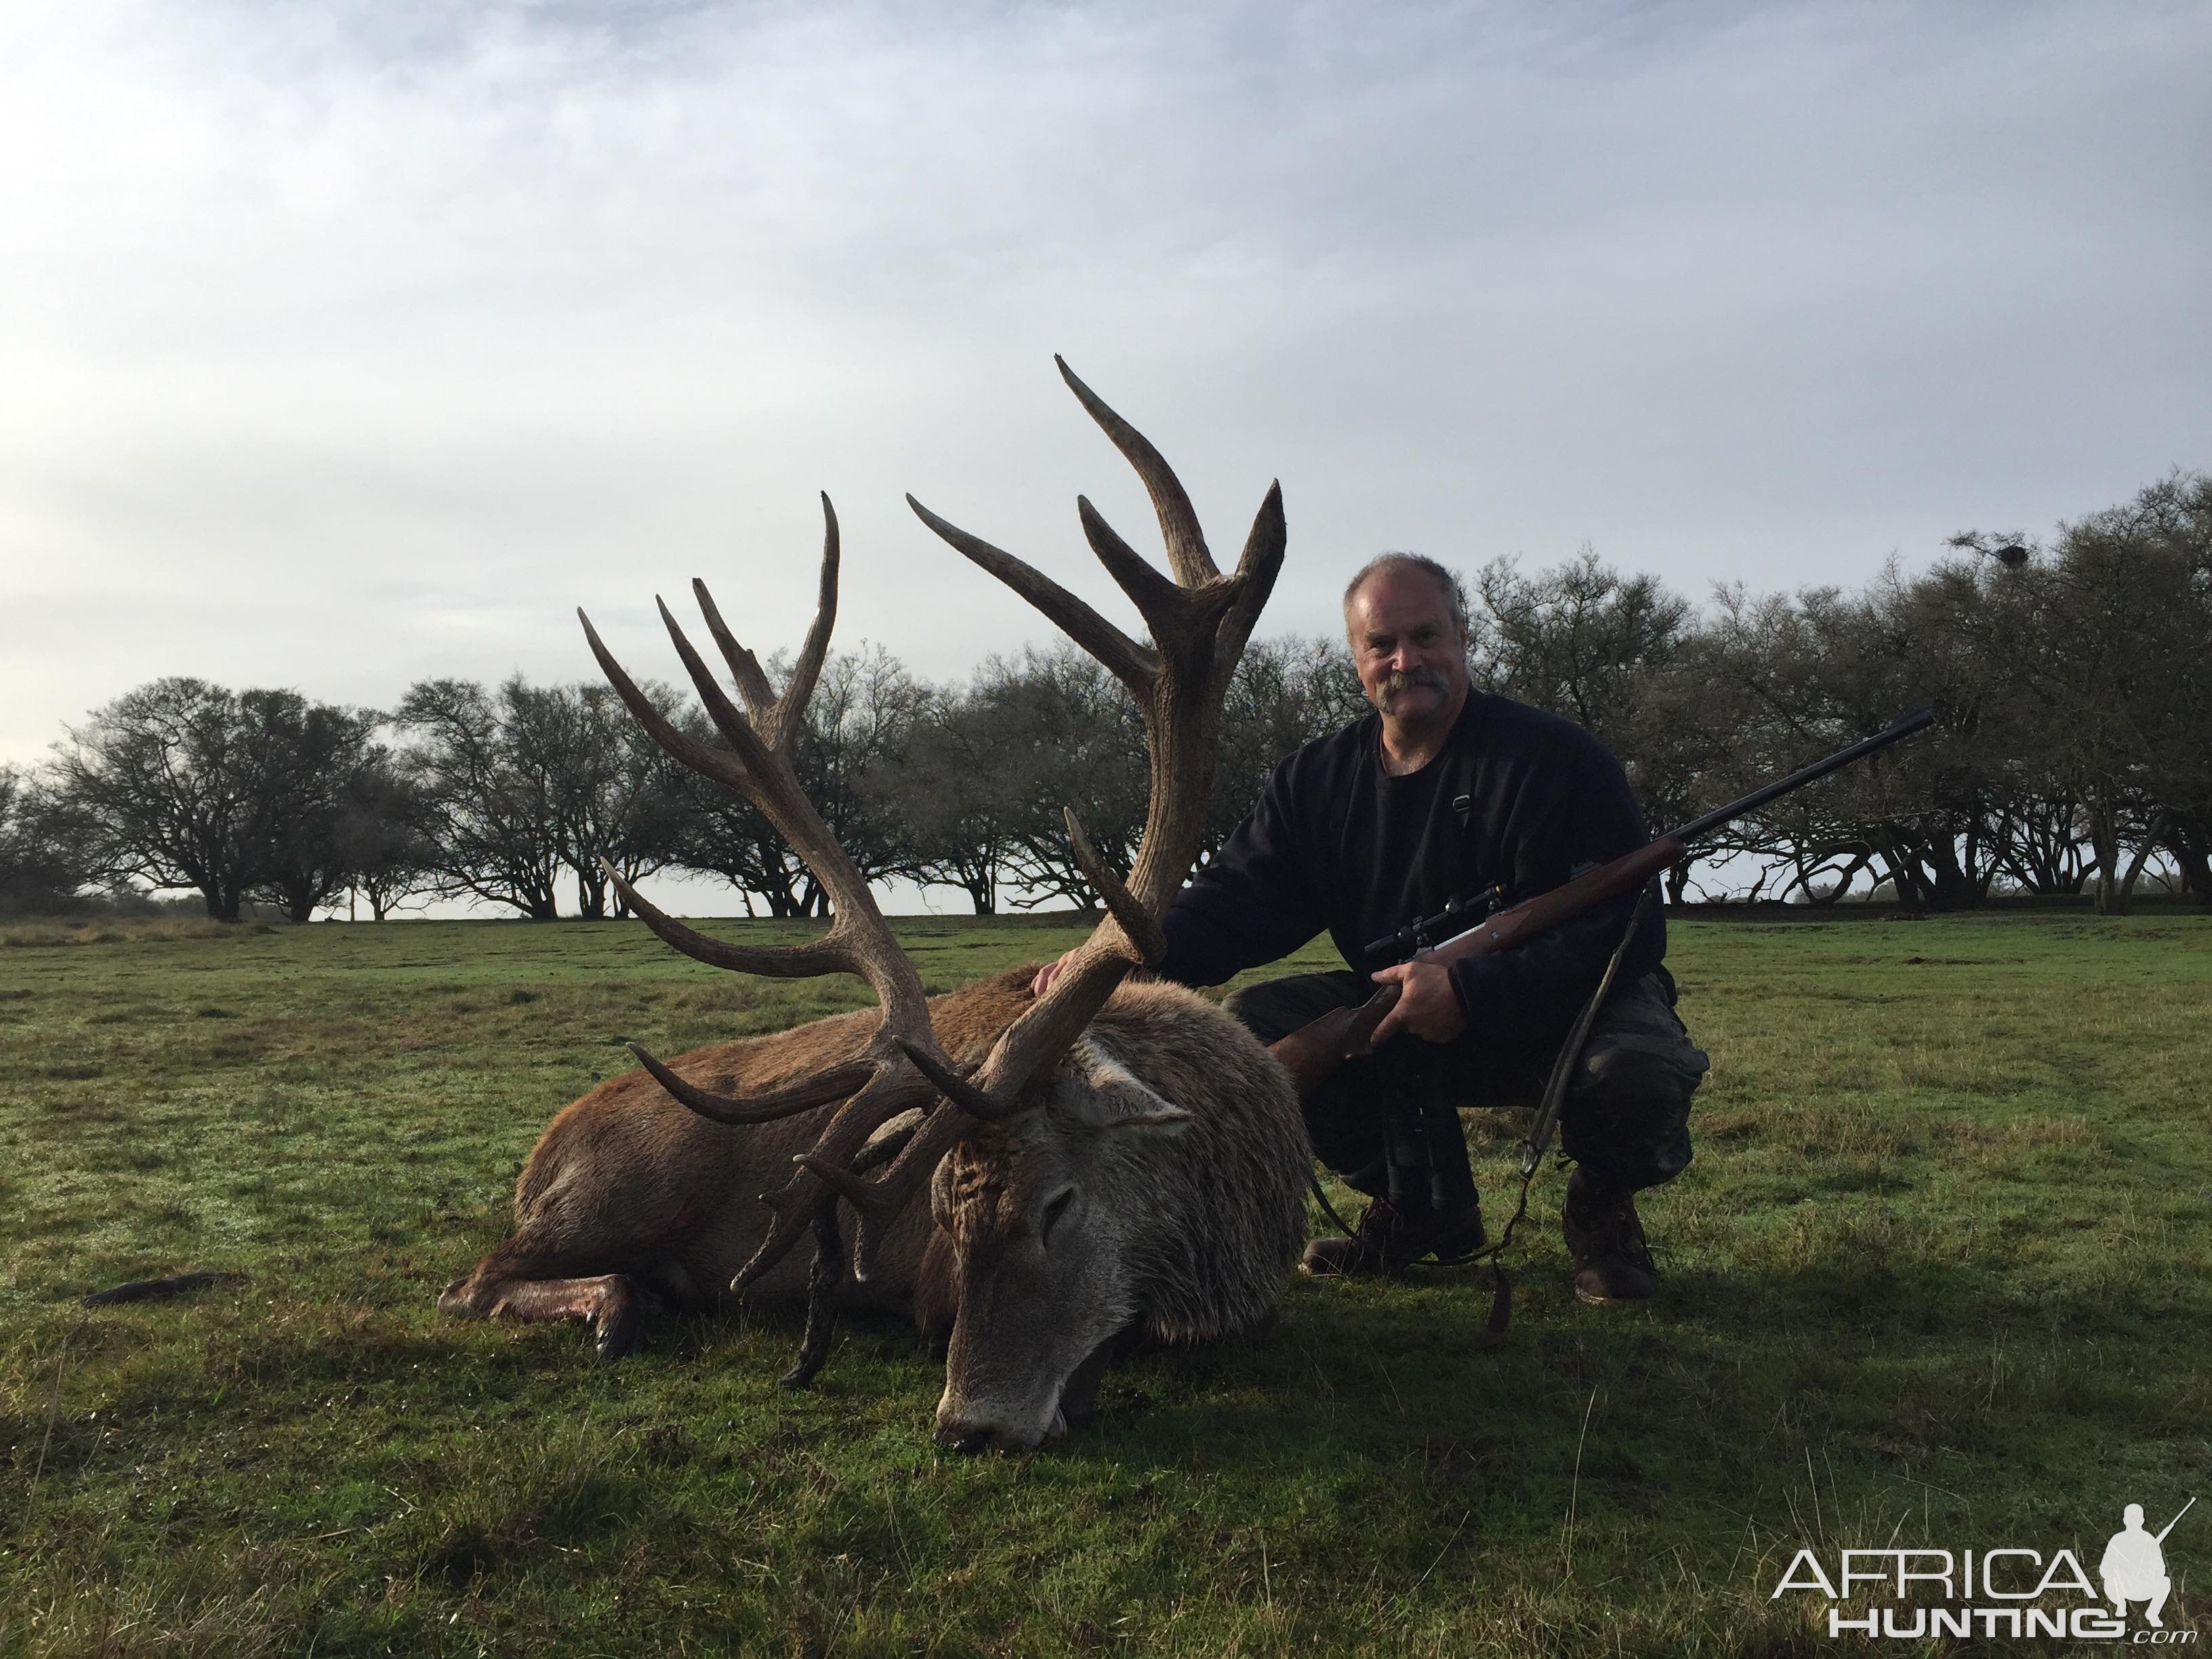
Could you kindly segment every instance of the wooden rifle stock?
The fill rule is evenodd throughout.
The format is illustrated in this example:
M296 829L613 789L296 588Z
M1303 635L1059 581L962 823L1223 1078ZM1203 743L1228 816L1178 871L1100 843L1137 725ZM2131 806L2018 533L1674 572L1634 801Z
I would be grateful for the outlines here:
M1414 963L1451 963L1508 949L1609 899L1634 891L1684 856L1688 842L1933 723L1933 714L1924 708L1900 716L1883 732L1768 785L1632 852L1502 912L1408 958ZM1363 1004L1331 1012L1269 1045L1306 1099L1344 1061L1370 1054L1373 1031L1398 1000L1399 987L1388 985Z
M1685 850L1680 836L1669 834L1632 853L1497 915L1444 941L1416 952L1409 961L1446 964L1502 951L1561 924L1583 910L1637 889L1682 857ZM1291 1073L1304 1098L1344 1061L1369 1054L1373 1031L1399 998L1398 987L1384 985L1366 1003L1334 1011L1274 1042L1270 1049Z

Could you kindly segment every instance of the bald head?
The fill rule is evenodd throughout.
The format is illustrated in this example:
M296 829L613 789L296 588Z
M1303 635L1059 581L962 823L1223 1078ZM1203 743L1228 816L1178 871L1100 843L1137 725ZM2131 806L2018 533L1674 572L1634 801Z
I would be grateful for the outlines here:
M1372 559L1354 574L1345 591L1342 607L1349 637L1352 623L1355 601L1371 579L1401 574L1417 574L1434 584L1460 634L1466 635L1468 623L1468 605L1463 584L1456 573L1426 556L1404 551L1387 551Z

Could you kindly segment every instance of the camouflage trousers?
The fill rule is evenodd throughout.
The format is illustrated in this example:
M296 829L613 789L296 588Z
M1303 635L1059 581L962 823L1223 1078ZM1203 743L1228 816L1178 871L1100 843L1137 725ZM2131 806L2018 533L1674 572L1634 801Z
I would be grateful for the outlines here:
M1472 1188L1456 1112L1460 1108L1536 1108L1555 1060L1556 1048L1505 1046L1470 1034L1445 1045L1401 1036L1370 1057L1345 1063L1303 1106L1310 1139L1320 1159L1357 1190L1419 1209L1425 1186L1440 1208ZM1687 1166L1692 1156L1687 1125L1690 1100L1710 1063L1676 1016L1668 980L1657 972L1616 988L1595 1018L1562 1104L1559 1148L1605 1188L1632 1192L1668 1182ZM1286 977L1251 986L1231 995L1225 1006L1264 1042L1271 1042L1334 1009L1364 1002L1376 988L1363 976L1347 970Z

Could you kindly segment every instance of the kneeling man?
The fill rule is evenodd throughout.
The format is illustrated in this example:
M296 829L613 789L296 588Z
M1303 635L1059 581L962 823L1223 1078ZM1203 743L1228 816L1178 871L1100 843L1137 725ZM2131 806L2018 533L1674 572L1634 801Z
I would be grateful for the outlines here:
M1620 766L1590 735L1567 721L1500 696L1470 691L1465 592L1452 572L1421 556L1388 553L1364 568L1347 586L1343 608L1356 671L1375 713L1299 750L1276 767L1259 802L1170 908L1163 976L1203 987L1290 954L1325 928L1349 969L1273 980L1237 993L1227 1006L1264 1041L1273 1041L1330 1010L1365 1001L1379 981L1399 983L1402 996L1376 1033L1373 1056L1345 1065L1304 1104L1319 1157L1370 1200L1352 1237L1315 1241L1302 1266L1316 1276L1392 1273L1425 1256L1454 1259L1479 1247L1486 1237L1457 1110L1463 1106L1534 1103L1560 1045L1620 939L1634 896L1595 908L1510 951L1443 967L1370 957L1364 947L1459 901L1522 902L1645 844L1648 833ZM1664 918L1646 915L1564 1101L1561 1148L1575 1163L1562 1213L1579 1297L1592 1303L1650 1297L1658 1283L1633 1194L1670 1180L1690 1162L1687 1105L1707 1063L1674 1013L1674 988L1664 968Z

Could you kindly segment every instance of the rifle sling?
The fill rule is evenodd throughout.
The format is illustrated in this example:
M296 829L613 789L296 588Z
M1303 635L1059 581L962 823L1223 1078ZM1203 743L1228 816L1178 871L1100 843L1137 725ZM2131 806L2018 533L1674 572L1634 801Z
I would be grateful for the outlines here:
M1647 885L1633 907L1627 926L1591 998L1582 1010L1557 1055L1541 1100L1522 1148L1521 1171L1526 1177L1538 1166L1553 1138L1566 1092L1595 1018L1639 930L1651 901L1651 889Z
M1531 1184L1556 1127L1568 1085L1577 1065L1596 1015L1607 999L1651 902L1651 890L1647 886L1636 902L1625 931L1592 995L1578 1016L1558 1055L1528 1134L1523 1143L1520 1170L1522 1179L1515 1212L1496 1241L1464 1256L1416 1261L1408 1266L1442 1269L1487 1262L1494 1276L1492 1305L1477 1347L1488 1349L1501 1341L1510 1322L1511 1284L1501 1259L1525 1213ZM1351 1237L1353 1231L1331 1205L1316 1172L1309 1170L1310 1187L1321 1209L1342 1236Z

